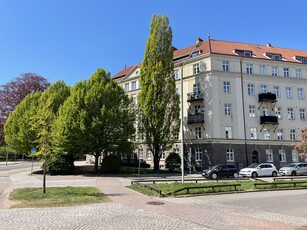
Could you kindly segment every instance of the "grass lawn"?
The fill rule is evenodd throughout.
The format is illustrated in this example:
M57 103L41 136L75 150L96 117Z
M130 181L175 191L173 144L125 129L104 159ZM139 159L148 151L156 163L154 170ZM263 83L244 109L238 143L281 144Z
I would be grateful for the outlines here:
M236 184L241 184L241 186L237 187L237 191L246 191L259 190L275 188L274 189L295 188L293 184L289 184L277 185L277 188L273 185L267 184L269 185L255 187L254 185L255 181L238 180L230 182L222 181L215 182L215 181L210 182L194 183L162 183L148 184L152 187L159 189L165 195L182 188L187 187L194 187L212 185ZM140 185L131 185L130 188L147 195L152 196L158 196L158 193L151 190ZM195 189L191 189L188 194L194 194L213 193L212 188L199 188ZM223 192L227 192L234 191L234 187L225 187L221 188L215 188L216 192L214 193ZM186 189L175 194L177 195L187 195ZM297 188L307 188L307 184L302 184L296 185ZM292 182L287 180L280 180L277 182ZM301 181L307 181L305 180L298 180Z
M46 194L42 193L42 188L27 188L15 189L10 195L9 199L14 202L17 202L11 207L15 208L42 207L69 206L94 203L105 202L111 201L102 193L101 193L99 189L95 187L69 187L56 187L46 188Z

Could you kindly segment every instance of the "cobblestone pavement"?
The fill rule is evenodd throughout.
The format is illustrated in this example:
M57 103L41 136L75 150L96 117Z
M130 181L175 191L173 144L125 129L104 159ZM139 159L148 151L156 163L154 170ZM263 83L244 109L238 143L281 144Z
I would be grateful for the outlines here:
M197 197L182 198L178 199L174 198L151 198L124 187L130 185L131 178L117 177L97 177L75 176L47 176L47 187L58 186L96 186L103 192L110 197L113 202L69 207L44 208L36 209L7 209L7 197L11 189L21 187L36 187L42 185L42 176L29 176L27 172L19 172L17 173L12 173L8 176L0 176L0 190L2 186L4 191L0 196L0 229L8 230L13 229L108 229L228 229L257 229L261 230L266 229L307 229L302 227L307 225L307 218L296 216L290 216L260 211L248 207L242 208L208 199ZM162 205L151 205L152 202Z

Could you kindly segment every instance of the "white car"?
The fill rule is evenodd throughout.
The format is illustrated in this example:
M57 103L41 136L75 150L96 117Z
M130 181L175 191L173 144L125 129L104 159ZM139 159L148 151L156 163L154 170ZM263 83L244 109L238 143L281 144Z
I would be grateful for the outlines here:
M259 163L255 163L251 165L250 165L246 168L241 169L239 173L240 176L246 177L250 177L254 178L262 176L271 176L276 177L278 172L277 168L272 164L268 163L264 163L258 164Z
M303 174L307 175L307 163L291 163L287 165L286 166L279 169L279 174L283 176L288 176L305 175Z

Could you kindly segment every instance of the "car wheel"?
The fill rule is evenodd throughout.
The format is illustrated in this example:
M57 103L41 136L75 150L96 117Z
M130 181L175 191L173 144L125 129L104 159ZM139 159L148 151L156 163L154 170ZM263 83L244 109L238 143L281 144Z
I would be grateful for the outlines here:
M216 173L212 173L211 175L211 179L215 179L213 180L217 179L217 174Z
M275 170L274 172L273 170L272 177L276 177L277 176L277 172Z
M239 176L240 175L236 172L234 172L233 175L234 178L238 178Z
M293 176L297 176L297 172L296 171L292 171L291 175Z
M251 176L252 178L256 178L258 176L256 172L253 172Z

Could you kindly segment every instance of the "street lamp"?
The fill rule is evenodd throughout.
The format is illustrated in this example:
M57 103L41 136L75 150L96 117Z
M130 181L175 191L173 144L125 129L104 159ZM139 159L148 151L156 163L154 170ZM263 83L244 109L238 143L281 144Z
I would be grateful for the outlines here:
M185 64L189 59L195 51L202 43L202 42L199 38L196 43L194 48L188 56L184 61L181 66L181 77L180 81L181 91L181 155L182 153L181 162L182 179L182 183L184 183L184 126L183 117L184 119L183 113L184 109L183 111L183 68Z

